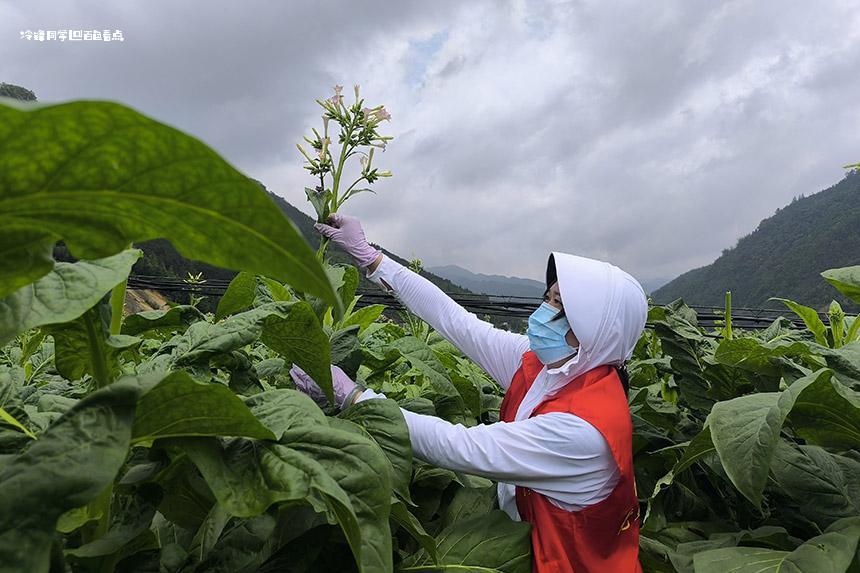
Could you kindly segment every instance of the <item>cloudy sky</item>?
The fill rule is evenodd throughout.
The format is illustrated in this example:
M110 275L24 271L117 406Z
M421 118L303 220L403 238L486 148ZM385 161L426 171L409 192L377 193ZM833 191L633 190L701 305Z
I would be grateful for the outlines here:
M541 279L548 251L559 250L614 262L647 284L709 263L796 195L817 192L842 179L842 164L860 161L860 13L856 2L746 1L719 2L686 0L653 2L545 1L211 1L124 0L120 2L57 0L0 0L0 80L32 89L42 101L94 98L119 100L203 139L239 168L309 214L302 187L312 184L293 145L322 120L315 98L330 96L333 84L358 85L370 104L384 103L393 117L384 130L396 138L376 163L396 174L378 186L379 195L361 194L345 210L361 218L369 238L406 257L419 256L428 265L457 264L475 271ZM122 29L124 43L21 41L20 29Z

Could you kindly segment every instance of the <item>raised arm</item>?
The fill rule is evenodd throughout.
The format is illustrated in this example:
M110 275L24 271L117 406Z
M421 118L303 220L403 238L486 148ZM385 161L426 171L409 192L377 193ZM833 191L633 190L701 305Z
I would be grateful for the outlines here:
M528 350L529 342L526 336L499 329L463 308L430 281L382 254L382 259L375 271L366 276L393 295L412 312L425 321L482 368L505 389L510 385L513 376L519 367L523 353Z
M369 271L368 278L398 298L408 309L430 325L482 368L505 389L509 386L513 375L519 367L522 354L528 350L529 344L526 336L496 328L491 324L482 320L459 305L432 283L369 246L357 218L340 215L334 215L331 220L331 225L316 224L316 228L351 254L358 264Z

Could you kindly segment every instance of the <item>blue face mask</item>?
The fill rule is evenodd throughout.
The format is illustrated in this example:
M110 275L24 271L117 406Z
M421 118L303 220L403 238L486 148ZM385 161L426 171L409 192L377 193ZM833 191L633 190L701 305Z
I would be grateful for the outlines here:
M568 321L563 317L556 320L552 320L560 311L547 303L542 303L528 319L527 335L529 339L531 350L535 352L540 361L546 365L574 355L579 351L566 343L565 336L570 327Z

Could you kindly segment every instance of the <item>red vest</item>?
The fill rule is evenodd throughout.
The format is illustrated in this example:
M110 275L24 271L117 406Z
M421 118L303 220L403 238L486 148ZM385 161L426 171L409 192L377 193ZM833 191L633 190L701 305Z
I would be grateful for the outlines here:
M552 412L569 412L587 421L599 431L607 442L621 474L619 481L609 497L600 502L578 511L566 511L554 505L543 495L524 487L516 487L516 503L521 517L532 524L533 568L534 573L641 573L638 557L639 531L639 510L632 463L632 423L624 391L614 367L603 365L592 369L571 381L556 394L537 406L531 416ZM524 354L521 367L516 373L501 405L500 418L506 422L514 421L517 409L543 366L534 353L530 351Z

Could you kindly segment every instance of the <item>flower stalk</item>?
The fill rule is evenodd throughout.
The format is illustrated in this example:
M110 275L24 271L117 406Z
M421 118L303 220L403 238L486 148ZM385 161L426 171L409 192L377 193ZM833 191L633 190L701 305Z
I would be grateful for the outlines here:
M315 100L323 109L323 125L322 134L312 127L312 137L303 136L304 141L311 147L312 151L307 150L298 142L297 148L305 160L304 168L319 181L314 188L305 187L305 192L317 215L317 222L323 223L352 197L361 192L375 192L369 188L357 188L364 181L370 186L380 178L393 176L390 170L381 171L373 167L374 151L378 148L384 150L386 145L394 137L380 134L378 130L382 121L390 121L391 115L383 106L365 107L360 92L360 86L356 84L353 88L356 101L349 106L344 103L343 86L339 85L333 86L334 94L329 98ZM361 169L359 177L347 186L343 180L345 170L352 156L358 156ZM323 238L317 251L317 258L322 261L329 241ZM337 133L337 142L340 146L336 162L332 150L334 133Z

